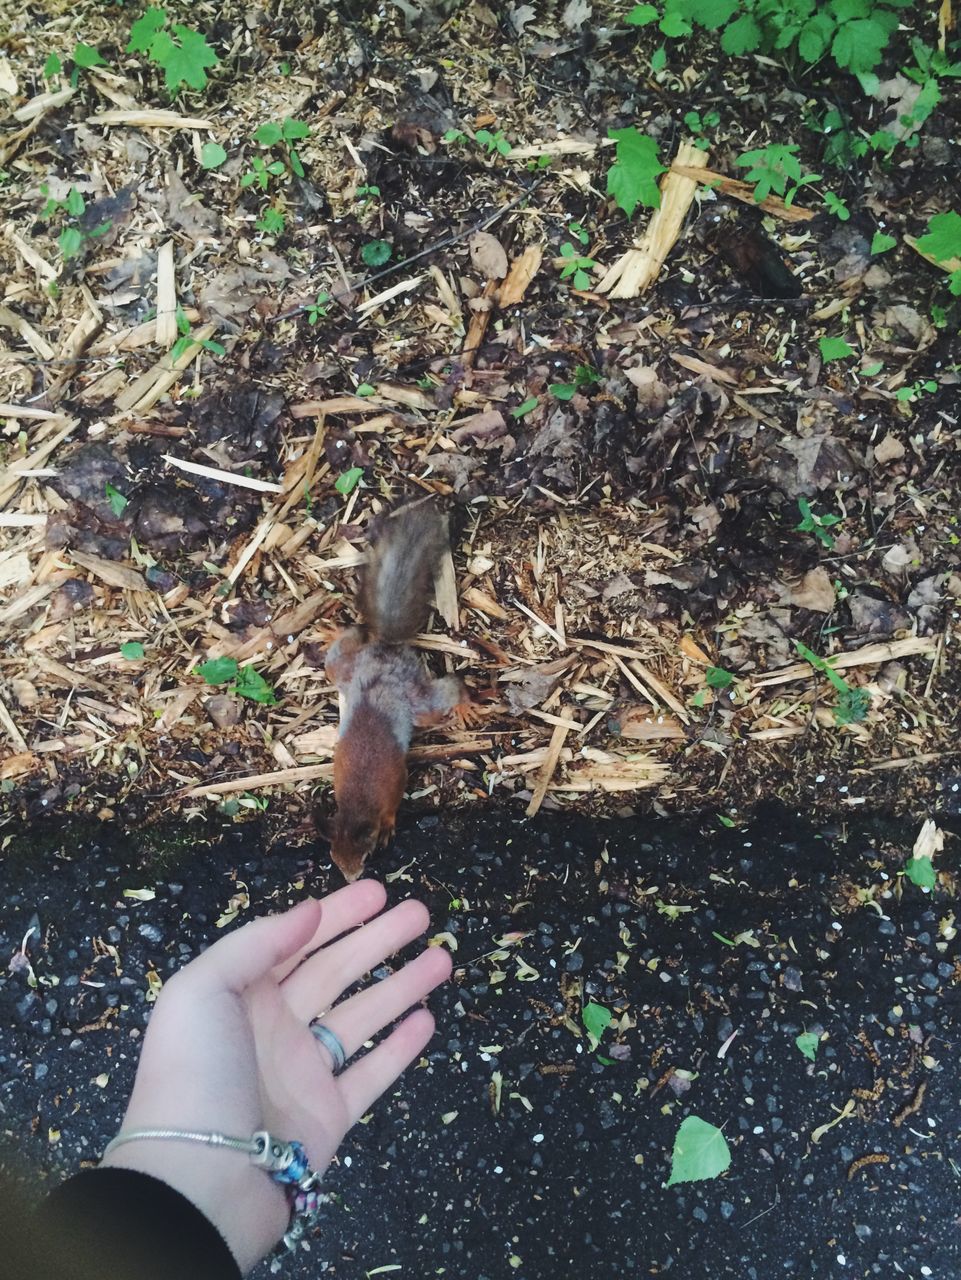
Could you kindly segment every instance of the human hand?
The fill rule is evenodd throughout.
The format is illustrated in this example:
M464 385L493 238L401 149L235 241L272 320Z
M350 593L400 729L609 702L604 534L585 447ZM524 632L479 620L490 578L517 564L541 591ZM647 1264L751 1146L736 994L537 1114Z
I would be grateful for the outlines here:
M351 1058L364 1043L422 999L451 973L451 959L444 949L430 947L391 976L335 1005L344 990L426 929L429 917L423 904L411 899L378 916L387 898L382 884L365 878L319 900L307 900L286 913L258 919L217 942L166 983L151 1018L122 1130L155 1127L214 1131L245 1138L264 1128L277 1138L304 1142L313 1170L324 1171L346 1133L426 1046L433 1032L434 1018L425 1008L414 1011L382 1042L335 1077L328 1052L309 1031L310 1020L321 1015ZM240 1153L171 1140L141 1140L120 1146L106 1156L103 1165L131 1168L159 1177L193 1201L224 1236L243 1272L249 1270L280 1238L288 1224L288 1204L282 1188Z

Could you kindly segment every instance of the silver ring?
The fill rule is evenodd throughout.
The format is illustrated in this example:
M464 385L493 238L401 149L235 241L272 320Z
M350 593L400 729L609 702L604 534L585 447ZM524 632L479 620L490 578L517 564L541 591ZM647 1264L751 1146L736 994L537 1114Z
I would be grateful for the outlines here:
M334 1074L338 1073L344 1068L347 1058L343 1044L337 1035L327 1026L318 1019L313 1019L309 1025L310 1030L314 1037L323 1045L330 1055Z

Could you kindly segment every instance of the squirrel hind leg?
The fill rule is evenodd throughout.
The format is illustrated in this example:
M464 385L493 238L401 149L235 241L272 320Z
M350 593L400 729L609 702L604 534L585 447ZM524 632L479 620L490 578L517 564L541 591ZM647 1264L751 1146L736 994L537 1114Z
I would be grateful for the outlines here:
M474 709L461 682L456 677L445 677L430 681L423 696L414 708L414 722L417 727L423 728L436 726L447 720L453 713L465 724L471 723L475 713Z
M328 650L325 660L325 672L331 683L340 688L346 687L351 681L357 656L364 644L364 634L360 628L352 627L342 632Z

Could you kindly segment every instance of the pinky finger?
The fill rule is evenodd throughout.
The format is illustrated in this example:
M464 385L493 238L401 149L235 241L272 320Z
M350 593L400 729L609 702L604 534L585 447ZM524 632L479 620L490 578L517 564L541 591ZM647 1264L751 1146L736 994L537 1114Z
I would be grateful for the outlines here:
M421 1007L404 1019L386 1039L345 1071L337 1080L349 1118L349 1125L356 1123L397 1079L426 1046L432 1037L435 1025L433 1015Z

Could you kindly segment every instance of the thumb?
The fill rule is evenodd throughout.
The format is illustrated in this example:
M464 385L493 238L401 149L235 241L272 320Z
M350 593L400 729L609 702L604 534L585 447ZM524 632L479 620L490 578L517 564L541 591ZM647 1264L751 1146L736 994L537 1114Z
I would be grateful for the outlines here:
M308 898L286 912L259 918L219 940L192 962L184 972L184 977L206 987L218 987L238 994L304 947L316 932L323 909L321 900Z

